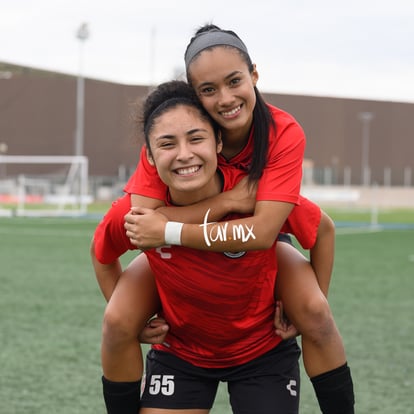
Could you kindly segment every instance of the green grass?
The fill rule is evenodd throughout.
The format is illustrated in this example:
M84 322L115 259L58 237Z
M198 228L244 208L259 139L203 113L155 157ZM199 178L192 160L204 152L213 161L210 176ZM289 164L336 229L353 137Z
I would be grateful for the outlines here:
M368 209L346 208L325 208L324 211L330 215L336 222L349 222L353 223L358 222L371 223L372 215L372 211ZM378 212L378 222L383 224L398 223L405 223L414 225L414 209L380 209Z
M0 388L1 412L8 414L36 414L40 413L89 414L104 413L100 382L100 342L101 320L105 304L95 281L89 257L89 243L97 220L79 219L44 219L2 218L0 222L0 368ZM335 269L329 299L338 325L343 336L354 379L358 414L406 414L412 412L412 391L414 387L414 230L369 231L338 229ZM302 370L301 413L318 414L317 404L309 381ZM230 414L226 390L224 385L220 388L212 414ZM133 255L129 254L124 259L125 264ZM410 215L407 221L413 223Z

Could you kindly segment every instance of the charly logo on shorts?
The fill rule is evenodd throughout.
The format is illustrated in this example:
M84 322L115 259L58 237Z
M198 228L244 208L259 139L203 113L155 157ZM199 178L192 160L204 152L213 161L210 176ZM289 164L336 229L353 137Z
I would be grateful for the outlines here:
M296 380L290 380L289 384L286 387L287 389L290 393L290 395L295 397L297 396L297 392L294 388L297 384Z
M241 251L239 252L223 252L224 255L230 258L235 259L239 258L245 255L246 253L246 251Z

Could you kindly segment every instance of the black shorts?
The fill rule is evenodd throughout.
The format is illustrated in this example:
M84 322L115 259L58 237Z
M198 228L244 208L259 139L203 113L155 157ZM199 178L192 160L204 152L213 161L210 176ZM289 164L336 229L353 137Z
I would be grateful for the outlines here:
M141 407L172 409L210 409L213 405L219 382L226 382L230 398L230 402L234 414L291 414L298 413L299 405L299 389L300 383L299 364L300 350L295 339L291 339L282 342L272 350L261 356L245 364L233 367L216 369L197 367L167 352L152 350L147 355L143 394L141 398Z
M286 233L279 233L277 239L278 242L284 242L293 245L292 239L290 234Z

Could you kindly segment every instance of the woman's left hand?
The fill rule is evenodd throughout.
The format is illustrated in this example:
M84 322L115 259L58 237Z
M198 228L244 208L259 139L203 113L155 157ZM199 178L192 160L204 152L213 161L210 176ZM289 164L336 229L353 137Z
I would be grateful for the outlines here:
M283 305L281 301L277 301L276 304L274 320L275 330L276 334L280 336L283 340L295 337L301 334L300 333L293 324L292 324L284 313L283 309Z

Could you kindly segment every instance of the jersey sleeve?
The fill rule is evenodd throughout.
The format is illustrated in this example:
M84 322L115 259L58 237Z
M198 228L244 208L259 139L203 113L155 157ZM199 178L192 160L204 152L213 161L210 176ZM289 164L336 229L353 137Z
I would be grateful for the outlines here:
M106 264L110 264L127 251L137 249L134 245L131 244L126 234L124 227L124 216L129 212L131 204L130 199L130 195L127 194L113 202L111 207L96 228L94 235L94 242L95 256L100 263Z
M282 201L297 204L299 201L299 196L302 177L302 166L304 155L306 141L304 131L292 116L282 111L277 112L273 110L274 117L276 124L276 133L273 132L269 138L269 147L267 164L259 181L257 193L256 197L258 201Z
M295 236L295 237L304 249L311 249L315 244L317 237L318 229L321 218L321 211L319 206L304 197L300 196L300 204L295 206L291 212L281 230L282 233L289 233Z
M166 192L166 185L161 180L158 175L156 168L149 163L146 154L146 148L144 145L141 150L139 162L135 171L124 188L124 191L129 194L135 194L164 201Z

